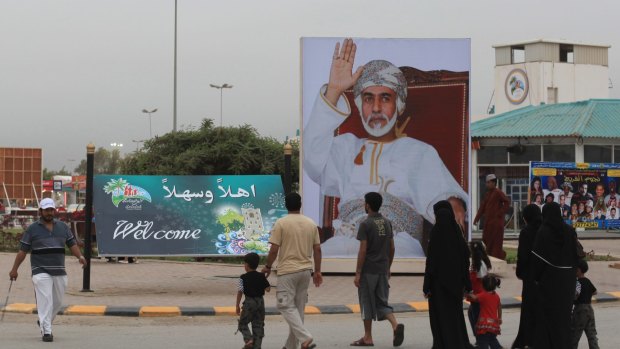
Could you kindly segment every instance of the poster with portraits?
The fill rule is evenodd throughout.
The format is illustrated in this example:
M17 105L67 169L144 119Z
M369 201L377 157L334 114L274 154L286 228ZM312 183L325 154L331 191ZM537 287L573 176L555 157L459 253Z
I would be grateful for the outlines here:
M391 221L396 249L395 258L424 258L430 230L435 222L433 205L442 200L458 197L463 208L469 205L469 103L470 39L392 39L348 38L302 38L301 43L302 67L302 181L303 213L316 221L320 227L323 256L329 258L356 258L359 247L357 236L360 223L368 217L365 207L364 194L377 191L384 198L379 212Z
M620 213L618 207L618 202L620 198L617 193L617 185L620 178L620 164L596 163L537 162L530 162L530 187L529 202L537 205L542 208L545 203L554 202L560 204L562 214L565 222L576 228L600 230L613 229L620 229Z

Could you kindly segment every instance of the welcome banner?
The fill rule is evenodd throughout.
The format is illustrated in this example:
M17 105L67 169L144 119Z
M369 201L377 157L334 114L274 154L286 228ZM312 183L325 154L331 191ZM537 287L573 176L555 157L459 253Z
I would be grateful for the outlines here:
M94 177L94 210L99 254L103 256L168 256L243 255L249 252L267 254L269 247L268 240L270 231L276 220L287 214L280 175L244 176L146 176L124 175L99 175Z
M618 207L618 202L620 198L617 193L617 184L620 179L620 164L600 163L534 162L530 162L530 187L529 202L538 205L542 208L546 202L554 201L560 204L564 220L575 228L590 229L620 229L620 213Z

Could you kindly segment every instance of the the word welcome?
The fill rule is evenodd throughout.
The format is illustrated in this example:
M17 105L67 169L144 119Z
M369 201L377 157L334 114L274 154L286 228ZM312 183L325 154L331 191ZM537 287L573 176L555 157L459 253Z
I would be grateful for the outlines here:
M119 239L132 238L138 240L146 240L151 239L158 240L180 240L199 239L200 237L201 229L188 230L164 230L152 231L153 221L137 221L135 224L124 220L117 221L117 226L114 232L113 239L121 238Z

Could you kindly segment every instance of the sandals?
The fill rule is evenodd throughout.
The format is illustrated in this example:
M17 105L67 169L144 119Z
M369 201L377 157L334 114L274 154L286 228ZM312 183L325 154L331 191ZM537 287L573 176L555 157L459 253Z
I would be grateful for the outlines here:
M399 323L394 331L393 342L393 346L396 347L400 346L403 343L404 339L404 325ZM374 346L374 343L367 343L364 341L364 337L361 338L351 343L350 346Z
M367 343L365 342L363 337L351 343L350 346L374 346L374 343Z
M404 338L404 325L399 323L394 331L393 346L396 347L400 346L403 342Z
M243 349L252 349L254 346L254 342L251 338L250 340L248 340L242 348Z
M316 344L312 343L309 344L309 345L305 347L302 344L301 349L311 349L316 348Z

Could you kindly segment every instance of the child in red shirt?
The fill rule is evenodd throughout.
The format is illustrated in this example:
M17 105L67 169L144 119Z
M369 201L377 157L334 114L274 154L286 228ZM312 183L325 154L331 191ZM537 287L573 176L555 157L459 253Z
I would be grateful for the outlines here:
M488 275L482 279L482 284L484 291L478 294L473 294L468 296L469 300L480 304L480 312L476 326L476 335L478 344L480 349L500 349L502 348L497 339L497 335L501 334L500 327L502 320L501 301L495 290L500 285L501 281L494 276Z
M472 286L472 291L475 295L485 291L482 286L482 280L488 273L492 266L484 245L482 241L474 241L470 243L472 259L470 271L470 279ZM476 325L480 312L480 305L476 302L472 302L468 309L468 319L469 319L473 334L477 337L476 333ZM476 339L476 346L478 343L477 338Z

